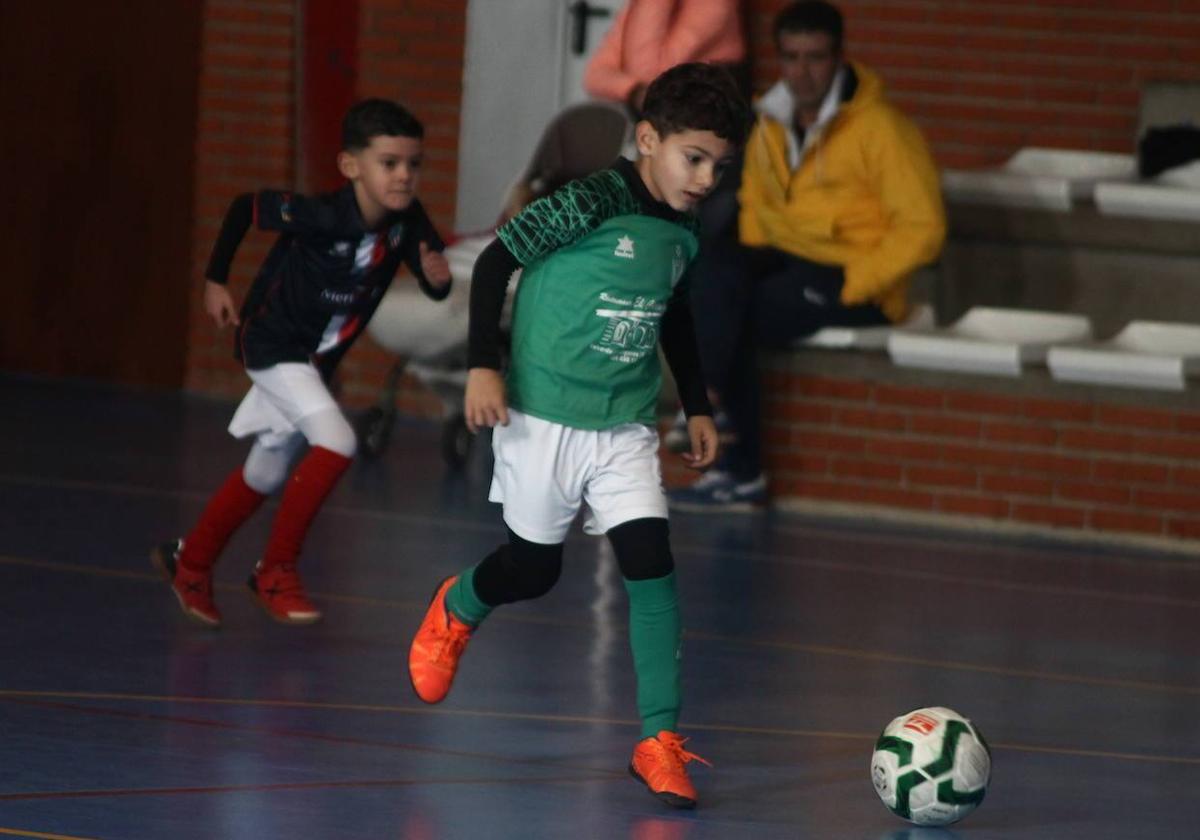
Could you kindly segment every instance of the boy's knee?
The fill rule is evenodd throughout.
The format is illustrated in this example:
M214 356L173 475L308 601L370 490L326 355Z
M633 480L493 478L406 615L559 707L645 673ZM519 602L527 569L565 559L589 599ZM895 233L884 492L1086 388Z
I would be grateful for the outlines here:
M493 606L541 597L552 589L561 575L563 547L561 543L551 545L529 542L509 530L509 543L501 546L484 560L475 570L474 581L477 595L489 606Z
M328 409L314 414L301 420L298 424L310 446L323 448L351 459L356 453L358 445L357 434L340 410Z
M674 570L673 557L670 550L668 521L664 518L644 518L623 523L609 530L607 534L613 547L621 573L625 579L633 581L663 578Z
M561 574L563 547L562 543L549 545L527 541L510 532L509 559L511 574L522 600L537 598L547 594L556 584Z

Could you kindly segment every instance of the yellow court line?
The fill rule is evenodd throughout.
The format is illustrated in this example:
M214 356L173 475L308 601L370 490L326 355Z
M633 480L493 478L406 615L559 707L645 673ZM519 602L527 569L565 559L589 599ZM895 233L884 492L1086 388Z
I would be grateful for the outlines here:
M0 835L4 835L31 838L38 838L41 840L94 840L91 838L45 833L0 827Z
M884 652L806 643L759 639L744 639L724 635L685 630L683 636L685 640L723 643L804 653L813 655L929 668L1058 683L1191 696L1200 696L1200 687L1148 681L1060 673L948 660L939 660ZM159 582L162 576L149 572L98 569L80 564L61 563L0 555L0 565L19 565L56 571L78 572L82 574ZM318 592L312 592L318 599L333 602L362 604L398 609L425 609L427 601L396 600ZM583 630L589 629L588 623L566 622L551 618L516 614L498 614L495 619L518 623ZM216 583L213 588L223 591L244 591L241 585Z
M0 690L0 699L58 699L171 703L203 705L301 709L306 710L355 712L532 721L560 724L605 725L635 728L641 725L639 720L588 716L562 715L399 706L382 704L325 703L309 701L279 700L88 692ZM1064 756L1195 766L1200 766L1200 757L1158 755L1117 751L998 742L990 745L994 749ZM829 730L782 728L688 722L685 728L690 731L783 737L868 741L873 742L879 734Z

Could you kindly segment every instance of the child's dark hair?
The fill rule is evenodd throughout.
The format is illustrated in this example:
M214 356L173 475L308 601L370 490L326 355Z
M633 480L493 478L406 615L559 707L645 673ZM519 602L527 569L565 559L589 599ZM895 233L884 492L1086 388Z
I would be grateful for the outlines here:
M829 35L835 52L841 53L844 33L844 26L842 14L836 7L822 0L804 0L792 4L781 10L775 18L773 29L776 46L779 45L780 36L785 33L821 32Z
M661 137L689 130L708 131L735 144L742 144L747 133L750 120L749 108L731 73L719 65L699 62L677 65L663 72L648 87L642 108L642 118L650 122Z
M425 135L423 125L414 115L398 103L380 98L370 98L358 102L349 109L342 122L342 150L347 151L358 151L369 146L372 139L377 136L399 136L420 139Z

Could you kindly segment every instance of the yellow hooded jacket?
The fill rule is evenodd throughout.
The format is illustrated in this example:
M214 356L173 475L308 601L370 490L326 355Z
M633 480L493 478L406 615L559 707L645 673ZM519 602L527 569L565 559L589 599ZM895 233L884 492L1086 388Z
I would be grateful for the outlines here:
M788 124L781 121L780 95L790 104L790 92L773 89L758 103L759 119L747 143L740 199L739 231L743 245L770 246L820 264L842 266L845 278L841 301L845 306L876 303L893 323L905 318L910 273L937 258L945 237L946 225L936 165L918 128L883 97L883 84L875 73L857 63L850 63L859 83L851 99L842 103L830 123L821 131L793 172L788 162ZM768 96L774 97L775 109L762 107Z

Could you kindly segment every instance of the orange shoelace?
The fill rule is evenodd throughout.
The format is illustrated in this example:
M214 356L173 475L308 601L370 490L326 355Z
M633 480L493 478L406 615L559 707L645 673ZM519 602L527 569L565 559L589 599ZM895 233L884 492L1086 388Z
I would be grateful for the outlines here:
M456 620L447 613L447 625L443 633L440 627L437 635L438 645L434 658L438 668L453 669L471 637L471 628L463 623Z
M688 739L671 733L658 739L665 749L668 755L672 756L681 768L690 761L697 761L709 767L713 766L709 761L683 748Z

